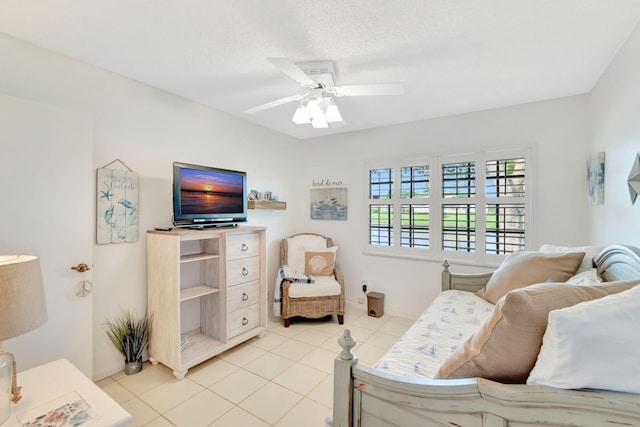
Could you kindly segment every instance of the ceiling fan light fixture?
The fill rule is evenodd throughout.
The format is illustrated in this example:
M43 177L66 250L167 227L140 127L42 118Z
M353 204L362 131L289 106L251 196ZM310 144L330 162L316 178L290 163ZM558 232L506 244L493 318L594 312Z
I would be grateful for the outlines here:
M306 113L311 117L312 121L320 117L324 122L324 114L322 110L321 103L318 99L312 99L307 102L306 108Z
M335 123L344 122L344 121L338 109L338 107L333 100L329 97L329 103L326 109L325 114L325 118L328 123Z
M346 123L332 97L350 97L384 95L404 95L404 86L400 83L378 83L335 86L335 70L332 61L320 61L300 63L295 63L287 58L273 57L266 59L301 86L306 92L275 100L244 111L249 114L255 113L295 101L301 101L292 117L292 121L297 124L310 124L315 128L336 128L344 126Z
M319 115L321 116L314 117L311 122L313 128L328 128L329 126L328 122L325 119L323 115Z
M307 111L306 106L301 103L297 108L293 116L292 121L297 124L307 124L311 123L311 118Z

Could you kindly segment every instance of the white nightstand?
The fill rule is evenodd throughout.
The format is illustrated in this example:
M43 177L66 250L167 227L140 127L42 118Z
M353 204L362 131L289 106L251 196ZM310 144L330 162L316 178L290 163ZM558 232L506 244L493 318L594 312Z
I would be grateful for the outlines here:
M109 396L66 359L60 359L55 361L18 373L17 382L22 388L23 397L19 403L12 406L12 411L9 417L0 427L20 427L17 417L42 407L43 411L47 408L47 404L63 396L75 393L81 397L91 408L91 419L83 423L80 427L117 426L127 426L134 418L120 406Z

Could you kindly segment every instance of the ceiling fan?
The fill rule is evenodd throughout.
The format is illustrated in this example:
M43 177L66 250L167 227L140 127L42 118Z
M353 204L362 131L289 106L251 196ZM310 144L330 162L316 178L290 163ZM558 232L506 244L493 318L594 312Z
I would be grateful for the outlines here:
M401 83L381 83L335 86L335 73L332 61L294 63L286 58L266 58L269 62L303 87L304 92L275 100L244 111L250 114L258 112L291 102L300 101L292 120L297 124L310 124L315 128L339 127L345 124L332 97L387 95L404 95L404 89Z

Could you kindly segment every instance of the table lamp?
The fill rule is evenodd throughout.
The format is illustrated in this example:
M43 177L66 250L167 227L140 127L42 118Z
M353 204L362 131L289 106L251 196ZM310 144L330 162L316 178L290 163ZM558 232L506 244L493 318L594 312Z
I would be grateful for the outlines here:
M0 424L7 420L11 411L11 402L16 403L21 399L20 389L17 385L15 360L12 354L2 350L2 341L28 332L40 326L46 322L47 316L43 285L39 261L38 257L29 255L0 255Z

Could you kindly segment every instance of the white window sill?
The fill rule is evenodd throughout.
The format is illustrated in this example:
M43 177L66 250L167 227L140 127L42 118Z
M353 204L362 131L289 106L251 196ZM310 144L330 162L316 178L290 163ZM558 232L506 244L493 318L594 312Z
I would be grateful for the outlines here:
M455 258L456 253L444 254L449 256L438 257L411 255L401 254L381 252L365 250L361 253L366 256L373 256L396 259L419 261L442 264L445 258L450 265L461 265L488 268L496 268L501 264L498 262L489 262L477 261L466 259L461 259Z

